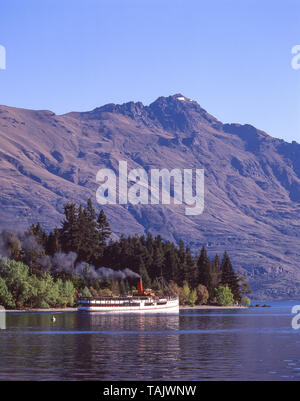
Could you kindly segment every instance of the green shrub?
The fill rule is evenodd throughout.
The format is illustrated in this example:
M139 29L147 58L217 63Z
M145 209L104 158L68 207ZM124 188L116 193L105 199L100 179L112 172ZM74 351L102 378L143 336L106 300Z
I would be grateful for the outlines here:
M48 303L43 300L41 300L40 304L40 308L46 309L50 309L48 308L50 307Z
M86 286L84 289L80 291L79 296L82 297L92 297L92 295L90 291Z
M191 306L195 306L195 304L197 300L197 293L196 289L192 289L194 290L190 291L189 298L189 302Z
M41 308L57 307L74 306L74 295L75 289L73 283L68 280L64 282L59 278L56 282L49 273L45 273L38 277L34 274L29 274L29 269L27 265L0 256L0 304L7 308L17 307L19 309L24 307Z
M59 289L59 298L58 303L59 301L59 306L65 307L68 306L73 306L75 301L74 300L74 295L75 289L72 282L68 280L64 282L63 281L59 279L57 282Z
M250 299L247 297L245 297L241 299L241 305L245 306L249 306L251 303Z
M188 284L185 280L183 287L181 289L180 287L179 296L179 301L181 305L185 305L189 303L189 299L191 290L190 289Z
M207 302L209 298L209 294L207 289L205 285L199 284L196 289L197 293L197 303L200 305L205 305Z
M3 278L0 277L0 305L4 306L6 308L13 308L16 306L11 293L9 291Z
M4 280L9 293L11 293L15 303L21 305L27 305L30 299L33 289L30 282L29 271L29 267L20 262L17 262L0 256L0 275Z
M219 287L215 289L216 293L216 298L218 305L223 306L232 306L234 303L234 297L229 287L227 285L225 286L219 286Z

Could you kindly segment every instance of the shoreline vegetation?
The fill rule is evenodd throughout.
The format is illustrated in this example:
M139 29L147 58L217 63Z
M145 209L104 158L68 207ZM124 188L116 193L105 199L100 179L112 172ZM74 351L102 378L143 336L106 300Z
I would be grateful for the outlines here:
M47 309L39 308L17 309L7 310L4 312L13 313L50 313L48 314L55 313L78 312L78 311L77 307L70 307L66 308L51 308ZM223 309L249 309L249 307L248 306L238 305L228 306L208 305L204 305L186 306L188 305L182 306L182 305L178 308L181 310L189 310L191 309L196 310L200 310ZM115 314L115 312L110 312L110 314Z
M45 232L39 223L33 225L23 234L5 230L0 233L0 302L7 310L32 311L42 310L51 311L74 307L78 297L129 296L137 296L136 283L141 278L146 289L144 294L154 296L178 295L181 307L217 308L217 306L234 308L251 305L247 296L251 291L244 275L234 269L226 250L221 260L218 255L210 259L204 246L194 255L181 239L177 245L169 241L164 241L160 235L153 237L150 232L146 235L122 236L116 240L111 239L111 230L103 209L97 215L89 198L86 207L77 206L73 203L66 204L64 208L64 221L50 233Z
M223 309L227 310L234 309L250 309L260 307L267 308L272 306L267 304L261 304L263 305L257 304L259 305L234 305L230 306L210 305L193 305L195 306L187 305L180 305L179 308L181 310L202 310ZM14 313L57 313L74 312L78 312L77 307L67 307L65 308L38 308L16 309L11 309L5 310L5 312Z

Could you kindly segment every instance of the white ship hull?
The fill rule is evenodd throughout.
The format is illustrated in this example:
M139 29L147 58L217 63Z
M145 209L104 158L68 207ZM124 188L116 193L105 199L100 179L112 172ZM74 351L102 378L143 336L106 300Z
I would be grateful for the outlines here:
M106 313L160 313L158 312L167 313L179 313L179 301L180 300L176 299L166 300L160 300L157 302L151 302L142 300L138 302L120 302L117 300L104 303L103 301L91 300L85 300L81 301L78 307L79 311L93 312Z

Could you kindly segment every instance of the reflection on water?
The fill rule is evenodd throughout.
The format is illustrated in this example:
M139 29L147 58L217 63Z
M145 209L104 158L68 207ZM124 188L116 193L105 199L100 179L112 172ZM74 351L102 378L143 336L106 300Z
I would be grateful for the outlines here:
M87 380L191 380L215 379L228 380L233 379L250 380L254 379L269 380L300 380L300 332L291 328L291 308L289 304L269 309L229 310L182 310L179 315L105 315L82 313L56 313L56 323L51 323L51 313L30 313L7 314L7 330L0 331L0 379Z

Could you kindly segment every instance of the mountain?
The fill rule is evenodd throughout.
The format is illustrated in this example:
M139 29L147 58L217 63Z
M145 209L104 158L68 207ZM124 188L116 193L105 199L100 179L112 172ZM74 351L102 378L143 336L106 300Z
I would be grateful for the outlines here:
M73 112L63 115L56 115L50 111L36 111L0 106L0 228L19 229L27 228L29 224L39 221L49 231L62 220L63 205L69 200L84 204L90 196L96 204L95 196L98 185L95 179L98 169L107 167L118 171L118 160L127 160L129 169L141 167L147 171L151 168L203 168L205 172L205 212L198 216L185 216L183 205L109 205L104 208L115 235L153 232L177 243L182 238L196 253L204 243L211 256L228 250L235 267L247 273L255 296L260 299L281 298L295 298L300 295L300 270L298 266L300 251L300 146L297 142L289 143L272 137L250 125L224 124L209 114L197 103L179 94L167 97L161 97L147 107L140 103L108 104L88 112Z

